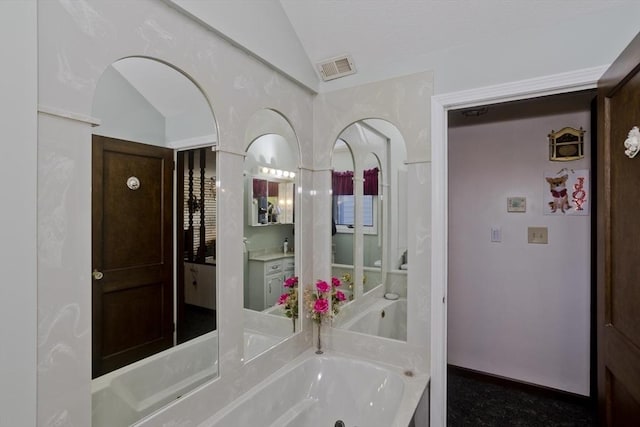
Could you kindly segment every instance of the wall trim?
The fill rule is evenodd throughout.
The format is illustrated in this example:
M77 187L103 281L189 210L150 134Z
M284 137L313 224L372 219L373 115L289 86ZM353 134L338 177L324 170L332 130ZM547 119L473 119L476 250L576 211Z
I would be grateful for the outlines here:
M417 158L417 159L408 160L402 163L406 164L404 165L419 164L427 164L432 163L432 159L430 159L426 158L422 159Z
M231 149L224 148L215 145L212 147L213 151L220 153L224 153L242 157L245 158L248 152L244 151L238 151Z
M432 220L431 227L432 233L431 310L430 425L434 427L445 426L447 414L447 386L446 382L447 362L447 264L448 238L447 234L448 222L448 125L447 114L449 110L511 101L596 88L598 80L609 66L606 65L497 85L433 96L431 100L431 126L432 184Z
M212 134L195 137L171 141L167 142L167 147L176 150L182 150L198 148L206 147L218 144L217 143L217 135Z
M89 124L93 127L99 126L101 124L101 120L97 118L85 115L78 113L71 112L61 109L53 107L46 106L39 104L38 107L38 112L49 115L62 118Z

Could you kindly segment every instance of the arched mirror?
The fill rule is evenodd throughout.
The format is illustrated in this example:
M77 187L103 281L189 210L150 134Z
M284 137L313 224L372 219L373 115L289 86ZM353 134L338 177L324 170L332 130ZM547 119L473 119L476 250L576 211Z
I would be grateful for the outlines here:
M216 124L209 102L196 84L182 73L161 62L145 58L125 58L114 63L105 70L96 87L92 114L102 122L94 131L92 146L92 359L93 363L92 406L92 426L129 425L216 376L218 354L216 322L216 154L214 150L217 140Z
M407 303L407 204L406 151L404 140L396 127L387 121L378 119L368 119L354 123L341 133L340 138L347 142L351 148L355 162L354 197L355 226L354 245L354 275L355 300L344 306L334 321L334 326L356 332L406 341Z
M383 277L387 267L383 256L384 241L386 237L384 220L386 207L384 200L382 173L382 166L378 156L386 157L386 144L382 138L379 142L379 147L375 147L375 153L371 152L365 155L362 167L362 193L360 198L362 209L362 251L364 275L363 280L363 291L366 292L378 285L384 283Z
M291 127L284 117L272 110L261 110L250 121L247 133L248 146L244 166L244 308L244 333L245 339L244 360L248 361L299 330L300 324L297 288L295 219L300 213L296 201L299 175L298 171L299 153L296 137Z
M331 256L332 262L332 276L340 278L344 286L343 290L349 302L355 298L355 290L353 286L354 268L354 241L355 219L354 172L355 168L352 152L345 140L337 139L332 154L332 252Z

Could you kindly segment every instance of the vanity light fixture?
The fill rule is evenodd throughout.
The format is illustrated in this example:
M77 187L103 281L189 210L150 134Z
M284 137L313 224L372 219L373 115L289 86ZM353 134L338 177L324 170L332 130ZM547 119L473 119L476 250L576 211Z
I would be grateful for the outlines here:
M260 174L274 176L280 178L287 178L293 180L297 174L295 172L284 170L272 168L265 166L259 166L257 169Z

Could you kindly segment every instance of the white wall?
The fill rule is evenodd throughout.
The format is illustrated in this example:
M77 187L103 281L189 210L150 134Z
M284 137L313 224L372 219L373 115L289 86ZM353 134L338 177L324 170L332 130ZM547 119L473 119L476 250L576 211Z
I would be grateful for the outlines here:
M165 125L165 117L152 106L113 66L108 66L101 77L97 86L93 105L92 114L101 121L100 125L94 129L94 133L105 136L132 141L161 146L166 146Z
M2 280L0 287L0 367L0 426L36 426L36 279L36 211L37 195L36 191L37 143L37 35L36 4L34 0L0 2L0 47L4 65L0 82L0 127L3 131L3 137L0 143L0 192L3 198L0 221L3 225L0 235L0 276Z
M543 112L534 117L513 117L509 120L449 128L449 212L448 363L459 366L584 395L589 395L590 310L590 216L543 216L543 196L548 189L543 180L543 172L558 172L562 167L589 169L590 151L587 142L585 159L567 163L549 162L547 134L564 126L583 127L589 140L590 112L583 107L582 111L566 111L552 115ZM527 226L548 226L549 245L527 244ZM527 213L506 213L508 196L523 196L527 198ZM502 230L502 243L490 243L490 228L498 225Z
M318 89L319 79L310 63L307 55L298 39L296 34L278 0L244 1L215 1L215 8L206 2L198 0L164 0L206 22L226 37L274 66L298 81L312 89Z

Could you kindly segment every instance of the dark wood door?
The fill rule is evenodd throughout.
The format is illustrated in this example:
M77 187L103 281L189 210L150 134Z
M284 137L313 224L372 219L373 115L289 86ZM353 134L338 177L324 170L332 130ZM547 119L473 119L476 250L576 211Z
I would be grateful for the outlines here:
M598 169L598 230L597 234L598 256L598 398L601 424L613 427L640 426L640 224L638 217L640 210L640 155L631 159L625 153L624 144L630 130L635 126L640 126L640 34L631 43L600 80L598 91L598 155L600 159Z
M92 260L94 273L92 282L93 314L92 338L93 344L93 378L101 375L172 346L173 342L172 183L173 151L168 149L94 135L92 153Z

